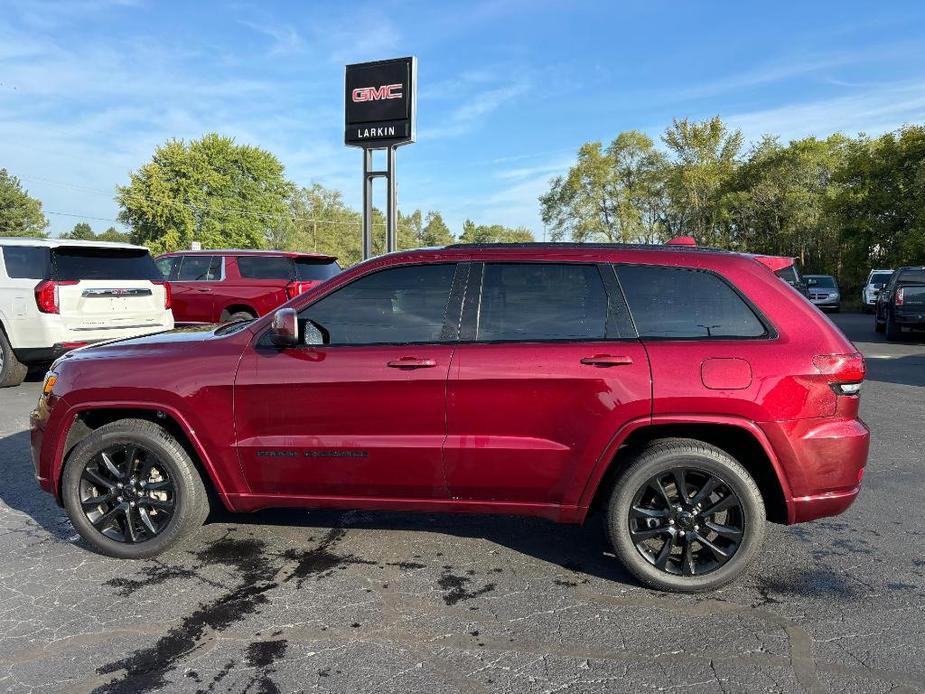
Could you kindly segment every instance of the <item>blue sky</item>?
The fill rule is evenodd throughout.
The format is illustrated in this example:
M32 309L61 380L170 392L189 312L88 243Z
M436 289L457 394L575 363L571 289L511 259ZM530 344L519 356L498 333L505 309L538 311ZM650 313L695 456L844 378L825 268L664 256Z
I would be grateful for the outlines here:
M343 64L413 54L419 59L418 142L398 151L400 203L403 211L439 209L456 234L467 216L480 223L526 225L542 236L537 200L552 176L566 170L583 141L612 139L620 130L637 128L657 137L674 116L699 119L718 114L752 141L767 132L789 138L842 132L878 134L906 123L925 122L925 3L913 2L555 2L504 0L481 2L160 2L153 0L76 0L66 3L4 0L0 20L0 166L9 169L43 202L55 235L83 220L102 230L117 214L113 191L169 137L192 139L212 130L273 151L285 165L288 177L304 186L314 182L341 190L349 203L359 206L361 152L343 147ZM376 203L384 205L384 189L378 188Z

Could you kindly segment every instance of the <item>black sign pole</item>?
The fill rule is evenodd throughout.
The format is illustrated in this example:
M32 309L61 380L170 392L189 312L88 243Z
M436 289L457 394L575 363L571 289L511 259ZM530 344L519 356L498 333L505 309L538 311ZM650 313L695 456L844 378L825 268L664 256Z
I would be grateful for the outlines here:
M387 195L387 252L391 253L398 250L397 236L398 216L396 184L396 153L397 147L393 145L388 148L387 177L388 184Z
M386 176L387 182L386 229L386 252L398 251L398 215L396 169L396 151L398 146L414 142L416 113L416 58L410 57L345 66L345 145L363 147L363 259L372 257L372 205L373 179ZM373 150L386 150L387 162L385 171L373 169Z

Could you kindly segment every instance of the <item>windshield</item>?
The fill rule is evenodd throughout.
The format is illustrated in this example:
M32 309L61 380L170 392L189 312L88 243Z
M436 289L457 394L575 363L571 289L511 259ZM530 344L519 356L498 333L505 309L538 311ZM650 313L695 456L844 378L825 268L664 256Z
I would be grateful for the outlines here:
M833 277L828 276L806 276L809 286L813 286L823 288L829 288L833 289L837 287Z
M142 249L58 247L52 251L53 279L61 281L100 280L151 280L162 281L163 279L148 251Z

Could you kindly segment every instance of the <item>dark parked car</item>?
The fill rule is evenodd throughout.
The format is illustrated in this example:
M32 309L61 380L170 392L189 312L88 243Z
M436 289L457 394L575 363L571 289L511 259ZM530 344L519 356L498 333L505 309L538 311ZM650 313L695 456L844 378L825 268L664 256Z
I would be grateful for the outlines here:
M341 270L335 258L328 255L274 251L229 250L175 252L158 257L156 263L164 278L169 281L172 291L174 320L183 323L214 323L237 319L251 319L264 315L299 294L338 274Z
M805 275L803 276L808 288L810 301L823 310L830 310L836 312L840 311L840 291L837 282L834 277L827 275Z
M875 331L885 333L887 339L891 341L901 339L903 330L925 330L925 266L907 266L895 270L886 286L879 293L875 310Z
M37 482L64 505L78 532L97 550L120 558L156 556L195 531L206 517L210 497L236 512L271 507L321 507L535 515L563 523L582 523L593 508L604 508L615 554L641 581L664 590L709 590L735 579L761 551L766 522L794 523L842 513L857 498L867 458L870 432L857 415L865 361L840 331L754 257L686 247L548 244L452 247L395 253L356 266L262 319L113 342L72 352L52 366L31 423Z

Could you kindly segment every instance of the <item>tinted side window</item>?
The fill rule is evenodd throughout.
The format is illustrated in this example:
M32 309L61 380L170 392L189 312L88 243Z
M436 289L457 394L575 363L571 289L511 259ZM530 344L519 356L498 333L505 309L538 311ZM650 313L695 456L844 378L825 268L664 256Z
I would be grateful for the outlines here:
M293 279L293 263L290 257L256 256L239 256L237 262L241 278L260 279L268 279L289 280Z
M639 333L640 337L681 338L751 338L764 336L767 330L752 310L726 282L710 272L677 268L637 266L617 266L617 273Z
M44 279L48 277L49 267L49 248L39 247L17 246L3 246L0 251L3 255L7 276L13 278Z
M445 318L447 304L455 271L455 265L423 265L388 269L361 278L325 297L302 311L299 318L314 320L330 333L330 344L391 344L439 342Z
M484 273L476 339L483 341L530 341L603 339L605 335L607 312L607 296L597 266L576 264L486 263Z
M208 281L220 279L221 260L219 257L207 256L182 256L178 277L178 281Z
M167 258L162 258L155 261L155 264L165 280L169 280L171 278L171 274L177 263L178 257L169 257Z

